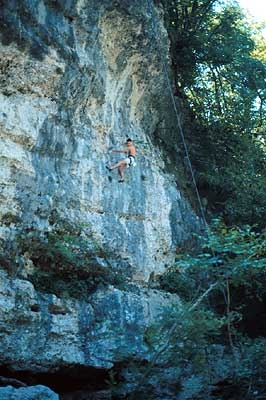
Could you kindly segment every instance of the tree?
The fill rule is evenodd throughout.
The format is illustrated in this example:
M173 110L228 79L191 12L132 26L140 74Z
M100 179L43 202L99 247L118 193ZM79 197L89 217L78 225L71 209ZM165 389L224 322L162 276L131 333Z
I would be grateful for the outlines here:
M258 56L258 49L265 49L265 43L259 35L258 27L255 28L244 19L243 13L238 6L209 0L196 1L190 0L179 0L173 1L165 0L166 18L171 44L171 54L177 94L189 103L196 122L191 127L189 150L192 157L193 165L197 172L196 177L201 194L208 198L211 211L223 212L229 222L255 223L266 219L266 194L264 188L264 183L266 176L265 139L264 135L265 125L264 118L266 91L265 83L266 73L263 55Z

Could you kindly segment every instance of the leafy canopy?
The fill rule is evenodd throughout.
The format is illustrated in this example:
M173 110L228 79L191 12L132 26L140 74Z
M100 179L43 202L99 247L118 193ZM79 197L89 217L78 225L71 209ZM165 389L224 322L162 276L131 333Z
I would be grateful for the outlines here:
M197 181L201 194L208 198L210 211L222 211L230 223L246 223L253 224L266 219L266 199L265 184L266 174L265 119L264 120L266 95L265 42L261 33L262 26L249 23L236 3L213 0L163 0L169 35L171 42L171 56L177 95L186 99L194 116L194 123L185 127L189 141L189 149L197 175Z

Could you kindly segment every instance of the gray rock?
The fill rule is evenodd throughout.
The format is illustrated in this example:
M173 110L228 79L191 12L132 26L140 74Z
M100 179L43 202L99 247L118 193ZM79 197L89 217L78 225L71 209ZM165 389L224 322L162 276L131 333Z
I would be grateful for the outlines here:
M40 385L36 385L38 386L32 386L20 388L16 389L11 386L4 387L0 387L0 396L1 400L59 400L59 396L47 387Z
M111 286L99 290L92 295L88 296L87 302L75 300L60 299L53 295L40 295L28 280L10 279L4 272L0 272L0 363L4 365L12 365L13 370L27 370L35 372L42 372L51 371L66 365L79 365L100 368L110 368L119 360L136 355L145 359L149 358L149 352L145 340L145 334L147 327L157 321L166 306L173 304L180 304L177 296L153 290L144 289L140 287L125 291L117 289Z
M53 229L54 215L72 224L87 226L87 234L107 252L111 249L122 259L126 259L133 279L147 281L151 273L162 273L167 265L173 263L175 248L190 238L191 232L198 231L200 222L180 190L178 183L178 163L181 163L176 121L162 68L162 59L167 60L169 43L160 10L142 1L126 2L99 2L94 0L86 1L69 1L63 8L59 5L50 8L50 2L38 2L38 8L33 0L25 0L22 4L26 7L29 20L37 22L32 24L18 15L15 19L11 3L5 6L5 16L17 32L17 41L21 36L27 42L24 49L17 43L1 46L2 57L0 68L1 73L0 120L0 182L1 188L0 237L8 239L14 230L34 229L39 231ZM120 148L127 135L132 137L136 143L138 151L137 166L126 171L126 182L122 185L117 184L117 172L108 175L105 165L114 163L121 156L111 152L110 148ZM171 172L167 172L169 163L172 163ZM112 258L111 263L115 267L116 260ZM31 44L33 36L37 43Z
M10 247L13 258L5 268L9 270L10 276L1 271L0 290L0 363L11 366L15 370L27 370L37 372L53 371L63 366L89 366L97 368L110 368L116 363L129 357L150 358L145 339L145 331L160 315L165 307L178 302L178 297L144 287L150 276L161 274L174 261L176 248L191 239L192 234L200 230L200 220L182 192L180 183L182 159L177 121L168 91L162 61L169 62L169 43L161 9L148 1L83 0L53 1L22 0L5 3L3 16L0 73L0 189L0 243ZM62 221L72 226L82 226L92 257L102 268L109 267L116 271L125 270L125 276L134 283L123 290L111 286L101 287L84 301L61 299L52 294L39 294L26 279L34 268L32 261L22 254L15 233L32 231L43 232L51 231ZM137 145L137 167L126 170L126 182L121 185L117 183L117 172L108 173L105 167L120 158L111 149L121 147L127 137L131 137ZM24 279L18 279L14 265L24 268ZM12 25L12 34L4 29Z

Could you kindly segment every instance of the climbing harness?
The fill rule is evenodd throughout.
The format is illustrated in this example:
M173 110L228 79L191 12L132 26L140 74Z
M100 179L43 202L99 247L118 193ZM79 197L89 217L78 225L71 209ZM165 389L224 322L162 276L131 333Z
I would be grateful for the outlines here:
M128 157L129 161L130 159L129 164L130 167L135 167L136 166L135 157L133 155L129 155Z

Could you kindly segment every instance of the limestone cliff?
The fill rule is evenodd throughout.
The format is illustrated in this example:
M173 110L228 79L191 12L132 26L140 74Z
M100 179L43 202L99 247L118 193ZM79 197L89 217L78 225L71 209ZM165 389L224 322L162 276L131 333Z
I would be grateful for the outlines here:
M175 120L162 66L162 58L168 62L168 39L163 23L162 10L151 1L131 0L109 1L83 0L23 0L5 3L2 11L1 82L0 178L1 182L0 233L2 241L14 240L16 232L30 231L51 232L57 220L64 220L73 225L85 227L84 232L113 256L107 262L115 269L119 263L126 269L131 281L148 281L150 274L161 274L173 261L176 248L189 239L192 232L199 230L199 220L180 190L178 171L172 160L178 160L177 131L172 128ZM112 286L99 289L84 303L69 299L65 302L52 295L40 295L27 280L10 278L4 272L1 276L1 355L1 362L16 369L53 370L60 364L74 364L109 368L122 357L145 351L143 336L145 328L161 311L164 305L177 300L149 289L116 289ZM127 136L131 137L137 145L137 167L126 170L126 182L118 185L116 173L109 174L105 166L117 160L117 155L109 150L121 147Z

